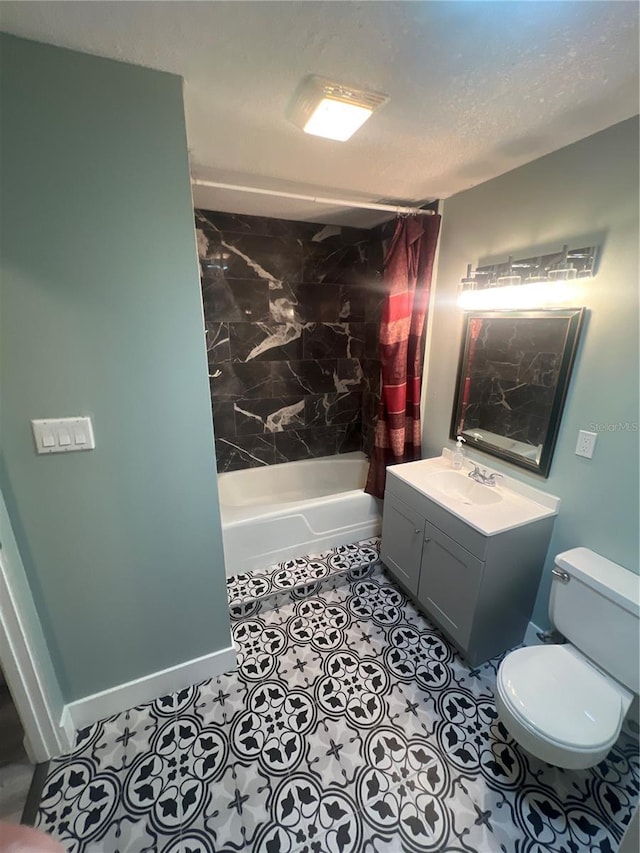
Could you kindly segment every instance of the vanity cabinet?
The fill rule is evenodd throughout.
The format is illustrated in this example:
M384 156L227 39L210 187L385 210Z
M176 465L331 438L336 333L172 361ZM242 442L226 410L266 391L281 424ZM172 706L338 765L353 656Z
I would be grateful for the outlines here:
M384 561L394 575L413 596L417 595L420 576L425 518L398 499L385 505L382 524L382 541L386 546Z
M391 467L387 472L382 531L381 558L393 577L451 640L473 666L520 643L523 639L534 604L555 518L546 517L490 535L485 535L395 475Z
M462 649L466 648L483 578L484 563L428 521L425 521L425 533L420 565L420 574L417 598Z

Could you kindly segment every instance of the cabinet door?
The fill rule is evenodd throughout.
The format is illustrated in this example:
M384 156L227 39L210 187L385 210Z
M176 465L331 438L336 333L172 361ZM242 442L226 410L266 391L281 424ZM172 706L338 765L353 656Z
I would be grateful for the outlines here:
M434 618L462 648L466 649L469 638L481 583L484 564L465 549L429 522L425 520L423 552L422 556L418 600Z
M421 560L424 518L397 498L387 495L384 503L381 548L381 558L394 575L402 582L409 592L417 595Z

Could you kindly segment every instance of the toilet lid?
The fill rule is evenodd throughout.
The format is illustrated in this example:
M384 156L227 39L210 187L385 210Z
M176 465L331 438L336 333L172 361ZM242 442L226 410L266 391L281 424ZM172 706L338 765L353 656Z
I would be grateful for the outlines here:
M593 748L605 744L616 735L622 716L622 693L614 683L602 675L573 649L570 644L562 645L525 647L514 651L505 657L499 671L499 685L502 696L508 703L511 710L527 727L536 729L547 739L569 747L579 748Z

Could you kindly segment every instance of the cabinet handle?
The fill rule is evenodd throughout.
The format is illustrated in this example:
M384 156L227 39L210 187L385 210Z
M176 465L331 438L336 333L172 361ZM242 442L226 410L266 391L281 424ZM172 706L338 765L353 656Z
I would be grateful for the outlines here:
M425 538L424 541L426 543L430 542L431 541L430 538Z
M415 529L414 532L415 534L419 534L421 532L420 529Z

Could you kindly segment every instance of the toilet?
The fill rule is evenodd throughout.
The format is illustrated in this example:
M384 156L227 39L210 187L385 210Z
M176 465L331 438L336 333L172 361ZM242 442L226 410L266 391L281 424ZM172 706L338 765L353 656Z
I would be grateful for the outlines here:
M585 548L576 548L557 555L553 571L549 613L552 624L568 641L563 644L543 645L520 648L506 655L497 673L496 702L499 717L514 739L530 753L550 764L569 769L589 768L603 760L616 741L634 696L640 692L639 651L640 609L639 576Z

